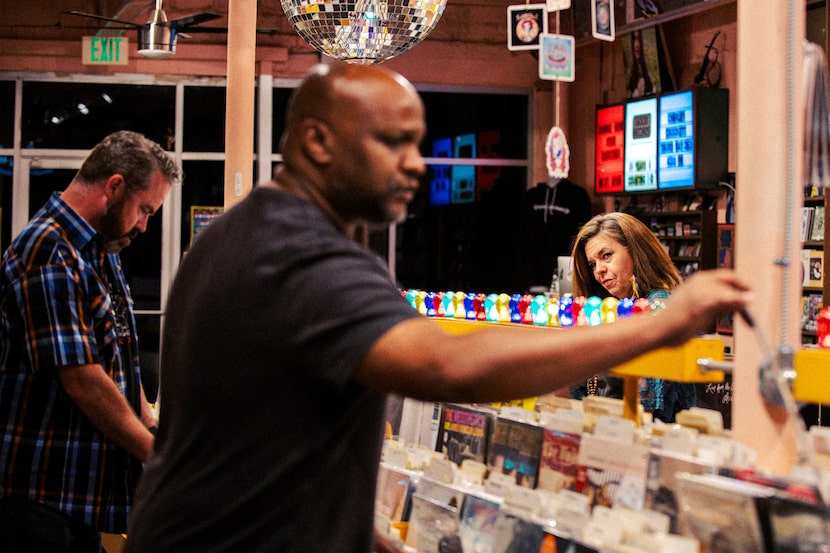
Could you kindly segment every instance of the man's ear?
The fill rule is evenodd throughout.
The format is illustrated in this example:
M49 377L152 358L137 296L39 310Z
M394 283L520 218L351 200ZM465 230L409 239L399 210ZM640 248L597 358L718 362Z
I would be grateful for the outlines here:
M104 192L108 200L108 204L112 203L122 197L128 186L122 174L115 173L106 180L104 186Z
M330 162L333 156L333 134L331 129L325 122L315 119L307 119L302 123L301 135L303 150L306 155L315 162L321 164L326 164Z

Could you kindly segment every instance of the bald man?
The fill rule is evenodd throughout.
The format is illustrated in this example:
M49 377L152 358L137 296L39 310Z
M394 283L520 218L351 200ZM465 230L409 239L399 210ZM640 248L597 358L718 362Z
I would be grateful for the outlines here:
M142 479L125 551L200 551L359 552L373 549L373 510L386 392L427 400L471 402L526 397L554 390L609 368L653 348L678 344L703 331L718 314L745 307L747 289L728 272L700 274L675 293L669 306L653 317L638 317L614 325L558 331L518 332L500 328L458 336L450 335L407 305L379 259L349 238L356 224L401 221L426 169L418 147L425 134L424 107L414 87L401 76L378 66L337 64L315 66L292 96L282 139L284 162L270 184L260 186L201 233L176 276L167 310L161 360L161 412L156 447Z

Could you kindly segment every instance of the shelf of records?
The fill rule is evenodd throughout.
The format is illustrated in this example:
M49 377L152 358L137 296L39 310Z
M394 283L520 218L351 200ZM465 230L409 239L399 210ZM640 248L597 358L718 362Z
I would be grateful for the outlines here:
M805 291L801 298L801 322L802 342L807 344L806 340L812 340L817 339L818 316L823 307L823 293L814 291Z
M555 397L532 410L512 404L433 404L404 399L397 435L388 428L378 478L375 512L376 531L387 546L404 553L535 553L560 551L590 553L713 553L722 551L756 553L825 552L830 539L830 509L825 502L830 496L830 428L816 426L805 432L811 463L798 466L786 477L761 473L754 465L755 454L724 430L720 412L696 407L678 414L676 425L653 421L641 411L642 426L620 416L622 400L589 396L580 401Z
M823 297L824 278L823 273L825 252L824 251L825 232L824 225L824 214L825 208L823 196L807 196L804 200L802 211L801 239L802 243L801 258L801 272L803 293L801 299L801 320L802 342L807 344L816 342L817 322L817 316L824 304Z
M812 197L805 197L802 212L801 242L808 245L813 244L823 247L824 239L824 227L825 217L824 196L814 196Z

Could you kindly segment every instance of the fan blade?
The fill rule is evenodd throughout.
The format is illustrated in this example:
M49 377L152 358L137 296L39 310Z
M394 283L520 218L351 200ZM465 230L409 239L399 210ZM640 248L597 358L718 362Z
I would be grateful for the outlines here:
M186 29L186 33L191 35L194 34L223 33L228 33L228 27L190 27ZM278 33L278 29L267 29L257 28L255 33L266 35L274 35ZM183 33L178 33L177 36L182 37Z
M199 13L181 17L170 21L170 26L177 29L182 29L202 23L220 18L220 15L209 13Z
M84 12L74 11L64 11L65 14L73 15L95 19L116 23L139 29L142 25L131 22L121 20Z

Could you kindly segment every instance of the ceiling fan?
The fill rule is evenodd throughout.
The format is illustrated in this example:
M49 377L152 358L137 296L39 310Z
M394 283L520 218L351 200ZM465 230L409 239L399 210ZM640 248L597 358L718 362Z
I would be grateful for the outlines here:
M168 18L162 7L162 0L155 0L155 6L149 19L146 23L141 24L78 11L68 11L64 13L112 22L138 29L138 54L148 58L166 58L171 56L175 53L176 39L180 32L188 30L192 32L197 31L193 27L201 23L220 18L220 15L209 13L198 13L170 20Z

